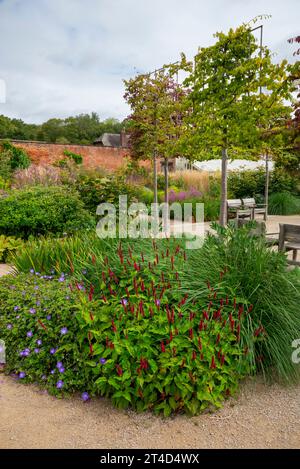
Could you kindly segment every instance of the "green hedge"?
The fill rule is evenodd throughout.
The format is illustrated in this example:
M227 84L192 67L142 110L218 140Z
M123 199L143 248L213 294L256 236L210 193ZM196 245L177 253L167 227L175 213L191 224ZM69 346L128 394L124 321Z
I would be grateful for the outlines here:
M83 203L75 192L71 192L64 187L53 186L48 187L36 186L35 187L10 191L7 195L0 198L0 234L27 238L31 235L36 236L46 234L53 234L58 235L64 233L71 233L80 229L89 228L93 226L93 219L83 207Z

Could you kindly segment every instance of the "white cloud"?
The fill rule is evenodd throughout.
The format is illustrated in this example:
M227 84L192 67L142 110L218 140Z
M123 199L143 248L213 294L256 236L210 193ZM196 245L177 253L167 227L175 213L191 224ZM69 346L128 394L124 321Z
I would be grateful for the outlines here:
M7 102L0 105L0 113L33 122L40 122L54 116L63 117L77 113L97 111L102 119L109 116L124 118L128 111L123 99L123 80L139 72L149 71L165 63L177 60L182 50L191 58L199 46L205 46L213 43L213 33L247 21L261 13L272 14L272 18L264 23L264 41L280 58L291 55L292 47L285 41L290 37L299 33L298 29L300 6L299 0L247 0L150 0L62 0L0 0L0 79L5 80L7 87Z

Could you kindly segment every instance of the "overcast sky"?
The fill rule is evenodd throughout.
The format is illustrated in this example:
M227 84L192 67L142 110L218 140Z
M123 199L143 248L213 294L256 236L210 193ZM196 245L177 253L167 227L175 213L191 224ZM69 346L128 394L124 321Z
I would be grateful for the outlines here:
M212 44L215 31L225 31L260 14L271 14L272 18L264 22L264 42L281 58L292 59L292 46L286 42L289 37L300 34L300 0L0 0L0 78L6 83L6 103L0 103L0 114L20 118L28 122L39 123L52 117L64 117L81 113L97 112L102 120L107 117L124 118L129 113L123 98L124 90L122 80L141 72L149 71L165 63L176 61L183 50L189 59L194 55L198 47Z

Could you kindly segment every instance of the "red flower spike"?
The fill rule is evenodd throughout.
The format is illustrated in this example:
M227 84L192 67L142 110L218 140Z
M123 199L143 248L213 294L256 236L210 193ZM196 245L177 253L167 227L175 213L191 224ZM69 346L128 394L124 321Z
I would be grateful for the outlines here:
M220 341L220 334L218 334L217 337L216 341L216 345L218 345Z
M166 351L165 348L164 342L161 342L161 352L164 353Z
M193 351L192 354L192 360L196 360L197 355L195 351Z
M221 357L220 364L221 362L221 366L223 366L225 361L225 355L222 355Z
M199 331L202 331L203 329L203 320L201 319L199 324L199 328L198 326Z
M92 301L94 292L94 286L92 285L90 285L89 293L88 297L89 301Z
M209 281L207 281L207 287L210 291L211 286Z
M144 262L144 256L142 252L141 255L142 262Z
M189 338L192 339L193 339L194 335L193 334L193 330L191 327L189 330Z
M93 322L94 321L94 317L92 313L90 311L89 316L90 314L90 318Z
M198 344L200 352L202 349L202 344L200 336L198 339Z
M227 295L226 298L226 302L225 300L227 306L229 303L229 299Z
M210 368L213 369L217 368L216 367L215 361L215 357L213 355L212 358Z
M91 259L94 266L96 263L96 258L94 254L93 254Z
M38 321L38 322L44 330L47 330L47 328L39 318Z
M253 309L253 305L251 304L248 309L248 313L250 313Z

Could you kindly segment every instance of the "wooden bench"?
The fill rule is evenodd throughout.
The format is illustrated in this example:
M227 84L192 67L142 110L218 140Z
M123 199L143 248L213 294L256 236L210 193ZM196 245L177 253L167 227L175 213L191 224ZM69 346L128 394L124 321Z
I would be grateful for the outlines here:
M252 211L249 209L244 209L243 206L241 199L228 199L227 202L227 223L228 223L230 215L230 214L234 214L236 219L243 218L247 218L252 219Z
M264 221L266 221L267 217L267 205L265 204L256 204L256 202L254 198L244 198L246 199L242 199L242 201L244 209L250 209L252 212L252 219L255 219L255 215L258 214L262 214L264 218Z
M278 249L281 251L288 251L293 250L293 259L288 261L289 264L296 265L300 266L300 262L297 259L297 251L300 250L300 225L284 224L279 224L279 242Z

